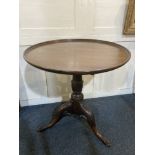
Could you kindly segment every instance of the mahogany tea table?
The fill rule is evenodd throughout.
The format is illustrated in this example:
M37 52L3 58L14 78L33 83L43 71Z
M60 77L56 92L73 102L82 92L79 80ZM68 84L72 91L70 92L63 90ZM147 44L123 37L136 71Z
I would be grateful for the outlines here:
M89 110L81 103L84 97L82 93L83 84L82 75L86 75L90 74L92 75L109 71L116 69L122 66L129 61L131 56L129 51L124 47L115 43L111 42L98 40L88 39L63 39L57 40L49 41L37 44L30 47L24 52L24 57L27 62L33 66L46 71L56 73L72 75L73 77L71 82L72 90L71 98L69 102L65 102L60 105L55 109L51 120L48 125L42 128L38 129L39 132L45 131L47 129L52 127L59 121L67 114L75 114L83 117L88 123L90 127L94 133L105 145L110 146L111 144L109 140L97 129L93 113Z

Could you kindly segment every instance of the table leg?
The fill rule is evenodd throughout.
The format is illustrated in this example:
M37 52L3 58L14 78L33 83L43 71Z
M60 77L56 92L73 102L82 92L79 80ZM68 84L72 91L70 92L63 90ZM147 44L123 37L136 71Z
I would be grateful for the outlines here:
M44 127L38 129L39 133L40 132L47 130L47 129L52 127L64 117L64 112L69 110L71 107L71 103L65 103L63 104L62 104L54 110L52 118L48 125Z
M110 141L102 134L101 134L99 130L97 129L94 115L91 111L87 109L82 106L81 107L81 113L84 117L85 119L86 117L86 120L94 133L99 140L101 140L101 143L102 141L105 145L110 147L111 145Z

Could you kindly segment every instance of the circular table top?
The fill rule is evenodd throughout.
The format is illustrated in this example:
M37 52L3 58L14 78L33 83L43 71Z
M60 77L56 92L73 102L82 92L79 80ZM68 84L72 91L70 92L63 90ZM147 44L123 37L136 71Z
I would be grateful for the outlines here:
M115 43L111 42L98 40L88 39L64 39L60 40L57 40L49 41L37 44L32 46L25 50L24 57L27 62L33 66L46 71L65 74L82 74L80 75L89 74L93 74L110 71L120 67L126 63L130 58L130 52L124 47Z

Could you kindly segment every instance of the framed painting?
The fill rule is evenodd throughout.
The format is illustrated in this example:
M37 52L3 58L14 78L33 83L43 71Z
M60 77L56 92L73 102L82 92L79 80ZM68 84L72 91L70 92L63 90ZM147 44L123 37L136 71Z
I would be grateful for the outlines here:
M129 0L128 8L126 17L125 22L123 34L128 35L134 35L135 33L135 0Z

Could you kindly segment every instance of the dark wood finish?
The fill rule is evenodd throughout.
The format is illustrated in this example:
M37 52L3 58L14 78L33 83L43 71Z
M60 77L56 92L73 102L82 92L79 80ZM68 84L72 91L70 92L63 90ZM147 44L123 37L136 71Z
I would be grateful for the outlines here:
M67 114L75 114L81 116L86 119L90 127L94 133L105 145L110 146L111 144L109 140L103 136L100 132L96 127L95 119L93 113L89 110L81 103L84 97L82 93L83 82L82 79L82 75L89 74L93 74L110 71L122 66L130 59L130 53L127 49L120 45L111 42L98 40L86 39L65 39L61 40L57 40L40 43L36 45L32 46L25 51L24 56L25 60L30 64L38 68L46 71L64 74L69 74L74 76L71 82L72 86L72 92L70 101L62 104L56 108L54 112L51 120L48 125L37 130L41 132L46 130L52 127L59 121Z
M130 52L124 47L115 43L111 42L98 40L88 39L65 39L63 40L59 40L49 41L37 44L32 46L25 51L24 56L25 60L30 64L40 69L45 70L51 72L74 75L72 74L82 74L80 75L89 74L94 74L98 73L105 72L115 69L125 64L130 58Z
M82 75L73 75L72 86L73 93L72 91L72 93L70 102L64 103L57 107L54 112L51 120L47 126L43 127L38 130L40 132L44 131L52 127L65 116L65 113L72 114L74 114L79 115L84 117L88 123L90 127L94 133L98 138L102 142L106 145L109 146L111 146L111 144L109 140L104 136L103 136L97 128L96 126L95 119L95 118L92 112L82 105L80 103L83 99L82 88L83 86Z

